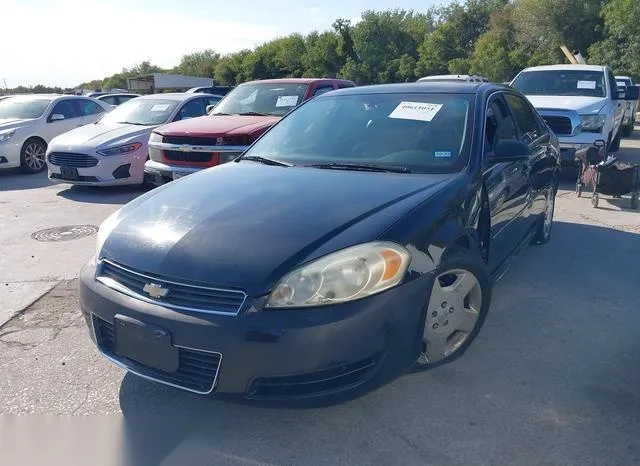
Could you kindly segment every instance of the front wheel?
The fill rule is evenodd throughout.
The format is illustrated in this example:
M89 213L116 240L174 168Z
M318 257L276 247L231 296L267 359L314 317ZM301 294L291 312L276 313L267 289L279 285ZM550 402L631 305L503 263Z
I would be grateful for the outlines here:
M21 152L21 168L28 173L38 173L42 171L46 168L46 161L45 157L47 146L45 142L37 138L31 138L26 141L23 146Z
M416 364L416 369L428 369L448 363L463 355L478 334L487 314L491 297L491 287L489 275L482 260L469 252L464 251L444 260L433 283L424 323L420 356Z

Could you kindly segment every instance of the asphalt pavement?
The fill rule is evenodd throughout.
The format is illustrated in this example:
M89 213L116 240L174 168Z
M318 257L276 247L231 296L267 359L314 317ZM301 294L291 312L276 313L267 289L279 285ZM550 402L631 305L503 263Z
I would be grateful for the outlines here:
M79 238L40 242L30 236L43 229L77 225L96 225L119 205L140 193L129 189L98 191L49 184L45 177L0 173L0 242L0 301L5 321L0 327L0 424L10 413L37 426L52 422L50 414L79 425L90 420L109 424L114 435L95 436L59 449L59 455L69 455L67 464L98 464L97 457L121 464L150 465L216 464L351 465L640 465L640 354L637 343L640 327L640 213L629 209L629 199L602 198L599 210L592 208L589 198L576 198L571 180L566 181L558 196L551 243L527 248L495 288L491 310L478 339L464 357L449 365L427 372L407 375L371 393L342 404L320 408L298 409L258 406L190 395L136 378L103 360L92 346L75 298L79 266L91 256L96 235L81 229ZM621 156L640 161L640 139L624 140ZM35 448L9 464L27 464L43 452ZM0 425L0 452L6 456L7 438ZM38 438L55 438L56 429L45 429ZM87 451L91 460L75 462ZM92 441L95 449L82 449Z

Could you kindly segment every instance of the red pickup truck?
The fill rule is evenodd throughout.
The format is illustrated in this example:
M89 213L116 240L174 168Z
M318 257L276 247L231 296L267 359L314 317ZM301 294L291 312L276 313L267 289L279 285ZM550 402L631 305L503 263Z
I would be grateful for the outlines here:
M303 102L318 95L337 89L356 86L352 81L336 79L294 78L253 81L239 85L219 102L209 115L172 123L159 127L152 132L149 141L149 159L145 165L145 182L152 186L157 186L201 169L223 164L236 158L244 152L248 146L273 125L284 115Z

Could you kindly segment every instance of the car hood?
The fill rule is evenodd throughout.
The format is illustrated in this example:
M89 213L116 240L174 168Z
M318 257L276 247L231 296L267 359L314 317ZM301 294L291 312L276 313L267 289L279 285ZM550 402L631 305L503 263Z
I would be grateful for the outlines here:
M135 138L141 137L140 142L146 143L151 132L154 127L128 124L89 124L72 130L56 137L50 144L51 148L56 148L65 147L69 149L76 147L98 147L116 142L126 143Z
M572 110L576 111L580 114L584 114L599 113L608 101L606 98L575 96L527 96L528 99L537 110Z
M244 135L269 128L278 121L281 117L266 116L210 115L170 123L159 128L155 131L163 135L181 136L185 135L203 137L215 137L229 135Z
M0 131L7 130L20 127L25 125L32 121L32 119L0 119Z
M353 244L374 240L407 212L457 175L410 175L267 166L251 162L226 164L194 174L164 186L124 206L118 213L118 223L105 242L101 256L136 270L173 279L213 286L240 288L255 296L265 293L289 270L313 258L315 253L343 232ZM355 225L378 215L373 228L359 229Z

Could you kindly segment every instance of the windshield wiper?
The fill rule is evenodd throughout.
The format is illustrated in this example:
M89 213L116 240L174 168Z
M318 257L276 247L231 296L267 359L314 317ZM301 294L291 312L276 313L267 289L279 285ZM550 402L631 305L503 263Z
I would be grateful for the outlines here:
M128 124L142 126L148 126L147 124L136 122L124 121L120 121L119 124Z
M344 170L363 171L384 172L395 173L412 173L407 167L388 167L377 165L369 164L347 163L319 163L307 165L304 166L322 169L331 169Z
M272 114L266 113L256 112L253 111L249 112L237 113L237 115L244 116L273 116Z
M259 162L268 165L278 166L291 167L295 165L289 163L278 160L272 159L267 157L252 155L248 155L240 158L239 160L247 160Z

